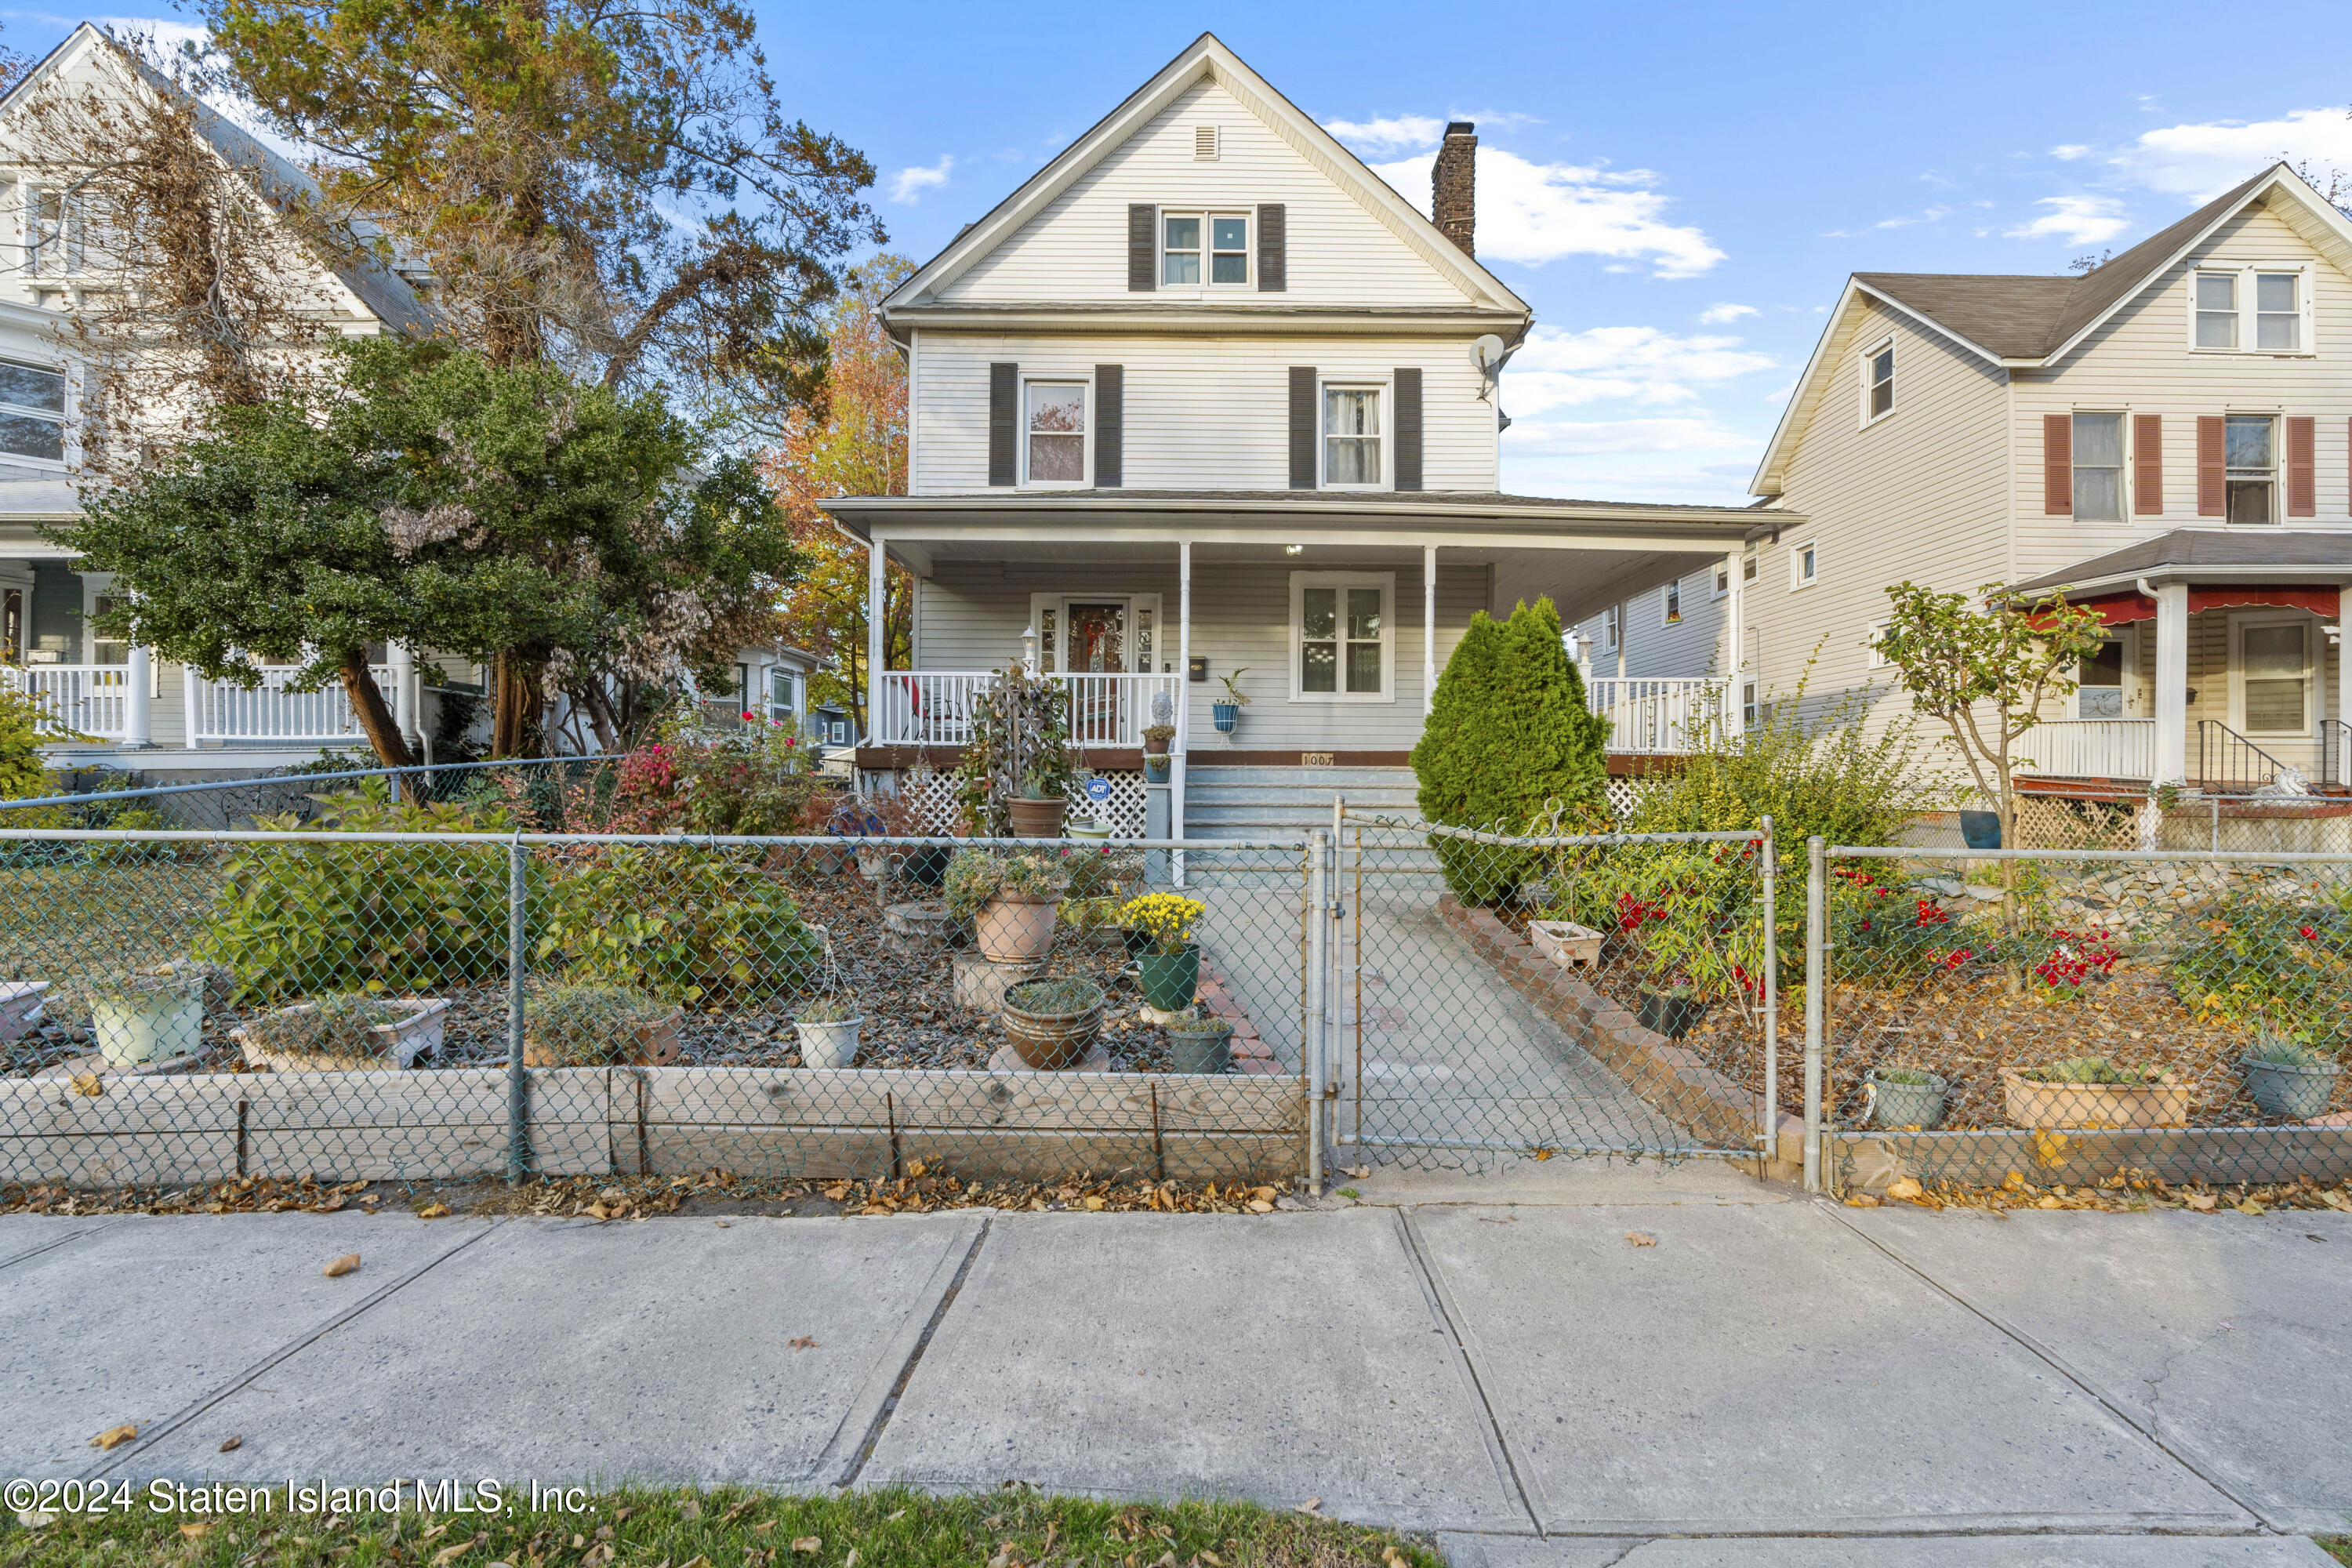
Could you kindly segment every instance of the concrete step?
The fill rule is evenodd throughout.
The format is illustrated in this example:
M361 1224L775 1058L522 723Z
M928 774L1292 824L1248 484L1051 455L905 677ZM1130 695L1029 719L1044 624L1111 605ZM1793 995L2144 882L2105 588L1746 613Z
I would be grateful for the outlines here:
M1188 805L1250 805L1289 811L1318 810L1328 816L1335 794L1292 792L1243 785L1204 785L1189 784L1186 794ZM1340 793L1349 809L1413 810L1417 803L1416 793L1404 791L1368 789Z
M1213 752L1194 752L1187 769L1188 782L1195 785L1202 783L1262 784L1272 787L1319 790L1327 794L1361 787L1418 788L1416 776L1410 768L1312 768L1218 766Z

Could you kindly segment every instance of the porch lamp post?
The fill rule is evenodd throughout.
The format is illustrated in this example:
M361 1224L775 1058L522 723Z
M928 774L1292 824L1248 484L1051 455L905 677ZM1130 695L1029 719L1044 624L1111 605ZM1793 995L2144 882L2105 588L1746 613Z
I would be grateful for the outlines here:
M1025 671L1034 678L1039 671L1039 635L1034 625L1025 627L1021 636L1024 652L1023 656Z

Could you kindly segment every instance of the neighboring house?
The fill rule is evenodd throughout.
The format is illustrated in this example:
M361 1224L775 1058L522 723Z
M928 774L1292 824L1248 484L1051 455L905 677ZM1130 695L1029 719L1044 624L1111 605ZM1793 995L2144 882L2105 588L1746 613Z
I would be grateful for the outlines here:
M284 690L290 670L267 670L259 691L203 679L138 647L90 637L83 622L109 602L110 576L78 570L76 552L43 538L41 526L72 522L79 516L73 479L81 384L70 355L72 313L94 281L77 207L9 163L9 148L37 95L63 87L126 95L156 87L100 28L83 23L0 100L0 679L13 679L42 699L62 724L93 740L58 747L61 761L131 763L144 771L241 772L288 762L289 752L363 744L340 687L305 694ZM321 256L310 287L321 319L348 337L420 327L431 318L408 279L371 259ZM220 116L199 117L211 148L225 161L257 170L271 195L313 189L308 176ZM425 683L404 649L384 649L376 673L405 731L416 731Z
M809 716L808 680L819 663L813 653L779 644L746 647L737 651L734 683L724 692L698 684L696 697L706 713L723 721L740 722L745 715L801 729Z
M871 593L878 598L884 552L918 579L911 670L886 670L876 632L866 769L883 773L954 755L986 672L1028 657L1071 682L1074 735L1096 770L1131 778L1155 698L1168 698L1180 728L1174 822L1186 825L1185 780L1202 765L1309 781L1328 816L1328 765L1401 770L1421 731L1432 682L1472 616L1548 593L1570 617L1737 553L1759 517L1742 509L1621 505L1499 494L1498 370L1529 329L1530 309L1475 259L1474 127L1450 125L1436 162L1433 223L1207 34L891 293L881 312L909 368L909 494L824 502L845 532L872 545ZM1213 729L1210 704L1232 676L1251 700L1231 736Z
M2080 277L1854 274L1794 392L1751 487L1776 530L1745 554L1728 584L1700 569L1578 626L1602 673L1733 676L1744 709L1794 686L1817 651L1810 697L1894 681L1869 645L1887 614L1886 586L1907 580L1948 592L2002 583L2028 595L2058 587L2100 610L2110 630L2106 652L2083 668L2081 690L2021 746L2044 777L2145 787L2154 781L2246 788L2291 767L2315 781L2347 777L2341 595L2352 573L2352 224L2282 163Z

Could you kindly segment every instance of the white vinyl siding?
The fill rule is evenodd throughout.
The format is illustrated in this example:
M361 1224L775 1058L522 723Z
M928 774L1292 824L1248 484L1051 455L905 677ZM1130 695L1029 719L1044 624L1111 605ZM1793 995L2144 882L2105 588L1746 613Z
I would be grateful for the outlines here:
M1289 367L1312 364L1324 384L1386 385L1399 365L1423 368L1423 483L1428 491L1490 491L1498 488L1498 451L1493 403L1480 400L1481 380L1462 342L1427 339L1300 342L1254 338L1087 337L1034 338L924 331L914 362L910 405L918 458L913 487L919 495L987 491L988 367L992 362L1015 362L1026 380L1087 380L1097 362L1123 365L1123 482L1129 489L1288 489L1287 397Z
M1129 204L1141 203L1174 213L1250 212L1262 203L1286 206L1286 290L1265 299L1289 306L1321 304L1461 306L1468 296L1221 86L1204 82L1181 94L1166 110L1082 175L1035 217L940 292L950 301L1134 302L1148 298L1128 292L1125 263ZM1212 121L1220 128L1216 158L1197 158L1196 129ZM1235 291L1197 288L1163 290L1163 295L1245 298Z

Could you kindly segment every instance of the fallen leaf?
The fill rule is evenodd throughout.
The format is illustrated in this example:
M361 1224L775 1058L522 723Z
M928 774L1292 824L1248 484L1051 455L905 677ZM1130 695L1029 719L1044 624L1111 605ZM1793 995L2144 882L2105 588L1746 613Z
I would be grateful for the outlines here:
M1315 1513L1320 1509L1322 1500L1318 1496L1307 1500L1296 1507L1295 1510L1303 1513Z
M1539 1147L1535 1150L1533 1157L1538 1163L1549 1161L1553 1155L1553 1151L1549 1148Z
M79 1074L72 1079L71 1085L75 1093L86 1097L101 1097L107 1093L103 1079L98 1074Z
M2236 1206L2240 1212L2251 1215L2259 1215L2266 1211L2266 1205L2255 1200L2249 1199L2241 1202Z
M730 1228L730 1222L724 1220L717 1220L713 1222L716 1226L719 1228Z
M1254 1199L1246 1205L1248 1213L1256 1214L1266 1214L1274 1212L1274 1204L1263 1199Z
M2342 1211L2352 1212L2352 1197L2341 1192L2329 1191L2320 1194L2322 1201L2331 1207Z
M818 1342L811 1336L803 1335L787 1341L789 1347L797 1351L813 1348L818 1348Z
M242 1446L243 1439L241 1435L233 1435L220 1445L217 1451L224 1453L234 1451Z
M27 1530L38 1530L55 1521L57 1515L54 1511L37 1510L18 1510L15 1515L17 1524Z
M435 1568L441 1568L474 1548L483 1538L478 1536L444 1548L434 1555L431 1562Z
M100 1433L90 1440L89 1446L106 1450L110 1450L136 1438L140 1431L135 1424L125 1424Z
M603 1203L596 1203L589 1205L584 1212L589 1215L600 1221L608 1220L611 1216L611 1213Z
M695 1557L679 1565L678 1568L713 1568L710 1561L706 1554L698 1553Z
M844 1564L844 1568L855 1568L859 1559L858 1550L853 1547L846 1555Z
M1872 1194L1861 1194L1849 1197L1845 1202L1847 1206L1853 1206L1867 1208L1880 1206L1880 1200Z
M1890 1184L1885 1194L1889 1199L1903 1200L1916 1200L1924 1194L1924 1185L1914 1177L1906 1176L1899 1179Z
M447 1205L436 1202L416 1212L416 1217L427 1220L449 1215L452 1212Z
M1106 1205L1104 1198L1098 1196L1090 1195L1084 1200L1084 1208L1089 1212L1098 1212L1104 1209Z
M1273 1186L1260 1186L1250 1189L1252 1197L1270 1201L1278 1194L1278 1189Z
M903 1508L886 1517L885 1522L894 1522L905 1517L909 1510Z
M1652 1247L1657 1245L1656 1237L1653 1235L1637 1231L1625 1233L1624 1240L1635 1247Z
M680 1503L677 1515L682 1519L689 1521L699 1519L702 1510L698 1500L688 1499Z
M791 1550L797 1553L816 1553L822 1552L823 1542L821 1537L796 1537L792 1543Z
M2186 1200L2188 1207L2198 1212L2210 1213L2214 1212L2218 1205L2218 1200L2213 1194L2200 1194L2191 1195Z
M2063 1209L2065 1205L2064 1201L2053 1194L2044 1194L2036 1201L2035 1206L2040 1209L2050 1210Z
M352 1253L338 1257L324 1267L323 1273L327 1278L339 1278L360 1269L362 1260L360 1254Z

